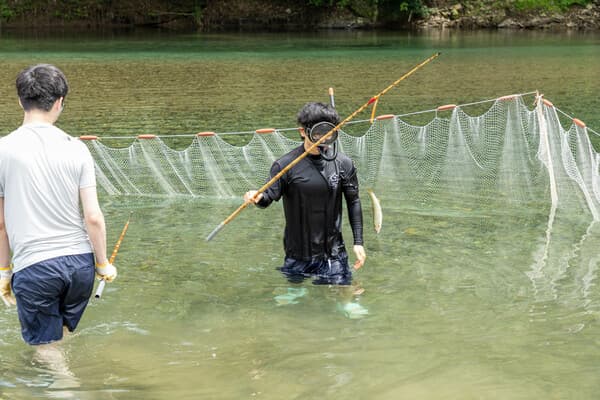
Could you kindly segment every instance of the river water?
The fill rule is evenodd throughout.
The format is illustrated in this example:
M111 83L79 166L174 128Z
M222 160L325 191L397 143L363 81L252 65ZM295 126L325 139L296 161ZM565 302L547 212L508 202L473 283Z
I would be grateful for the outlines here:
M306 293L294 303L281 305L275 298L291 288L275 268L281 264L283 219L280 204L267 210L247 209L210 243L203 239L242 199L100 197L107 219L109 244L114 242L131 212L133 219L116 261L120 274L100 300L92 299L75 335L63 342L61 363L45 360L21 341L16 310L0 309L0 398L163 399L237 399L241 398L346 399L468 399L595 398L599 389L600 290L596 287L600 230L579 214L563 217L543 255L549 206L540 198L539 206L520 209L486 206L435 210L395 202L392 189L380 194L384 207L384 228L378 236L368 227L365 237L368 261L354 276L365 292L355 298L370 314L360 319L348 319L339 309L343 296L336 289L303 283ZM372 32L336 32L313 34L180 34L137 31L126 33L40 35L8 32L0 35L0 135L8 134L23 118L14 93L14 78L21 68L40 61L56 64L66 72L71 88L59 127L76 136L86 134L117 138L104 143L124 147L138 134L182 135L203 131L229 132L295 126L295 113L308 100L328 101L327 88L334 86L339 113L345 116L421 61L439 50L443 54L382 98L377 113L405 113L538 90L563 111L600 132L600 35L591 33L491 32L378 33ZM177 149L189 145L189 136L164 140ZM365 219L372 217L365 202ZM544 274L535 275L544 261Z

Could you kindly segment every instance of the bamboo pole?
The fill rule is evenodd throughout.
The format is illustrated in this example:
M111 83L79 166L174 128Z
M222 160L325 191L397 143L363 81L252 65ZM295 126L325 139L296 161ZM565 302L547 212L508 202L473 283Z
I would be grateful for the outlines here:
M222 228L230 222L242 211L253 202L255 198L266 190L278 180L282 176L294 166L303 159L316 147L329 138L332 134L354 118L357 115L374 102L378 101L378 99L411 75L424 66L438 57L442 53L436 53L418 64L387 87L370 99L328 132L324 135L284 168L260 188L257 191L253 199L246 201L224 220L206 237L206 241L210 241Z
M116 243L112 253L109 259L109 264L113 264L123 239L125 235L129 225L131 216L131 212L127 221ZM103 278L98 285L95 295L95 298L101 298L106 282Z

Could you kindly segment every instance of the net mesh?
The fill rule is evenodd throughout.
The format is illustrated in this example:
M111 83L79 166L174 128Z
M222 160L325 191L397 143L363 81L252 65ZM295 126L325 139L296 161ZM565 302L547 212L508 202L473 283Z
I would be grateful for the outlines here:
M521 94L495 99L482 115L468 115L466 106L444 107L444 116L431 109L433 116L426 125L409 124L402 116L380 116L372 122L362 121L347 128L363 134L339 133L340 150L349 155L356 163L362 185L380 191L394 190L396 199L420 206L443 204L447 208L476 207L487 203L518 204L549 200L554 210L563 205L580 208L595 220L599 220L600 184L598 173L599 157L589 140L587 127L573 123L567 131L562 126L556 109L548 101L537 101L536 105L528 107ZM246 145L234 146L217 134L199 134L194 136L189 147L180 151L172 149L160 137L136 138L127 148L110 148L98 140L85 140L95 159L99 186L108 195L239 197L246 191L262 186L267 179L272 162L299 144L282 130L272 130L267 133L254 133Z

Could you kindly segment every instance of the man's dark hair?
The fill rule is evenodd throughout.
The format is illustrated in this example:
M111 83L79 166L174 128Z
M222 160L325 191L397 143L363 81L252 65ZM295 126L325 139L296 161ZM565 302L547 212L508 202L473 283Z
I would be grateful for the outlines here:
M33 109L37 109L45 111L50 111L54 103L61 97L65 97L68 92L68 84L65 75L55 66L48 64L40 64L26 68L20 72L16 80L16 87L18 96L22 106L25 111L29 111Z
M329 122L335 125L338 125L340 121L340 117L334 107L320 102L309 102L304 105L297 115L297 121L300 126L304 128L310 128L320 122Z

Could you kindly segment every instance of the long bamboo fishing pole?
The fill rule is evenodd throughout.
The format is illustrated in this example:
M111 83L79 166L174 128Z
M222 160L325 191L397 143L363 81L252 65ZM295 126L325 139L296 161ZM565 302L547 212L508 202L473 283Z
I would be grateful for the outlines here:
M109 260L109 264L113 264L119 249L122 241L125 235L129 225L131 216L131 212L127 221L116 243L112 253ZM95 295L95 298L100 298L103 292L106 282L103 278L98 285Z
M12 303L4 296L1 296L4 303L6 307L11 307Z
M328 92L330 100L330 104L334 109L335 107L334 91L333 87L330 87L328 90Z
M253 202L255 198L266 190L272 185L294 166L308 155L314 149L329 138L332 134L354 118L357 115L373 103L378 101L379 98L424 66L438 57L442 53L436 53L414 67L387 87L370 99L319 139L318 141L314 143L300 155L285 167L260 188L257 191L253 198L239 206L235 211L224 220L206 237L206 241L210 241L222 228L230 222L244 209Z

